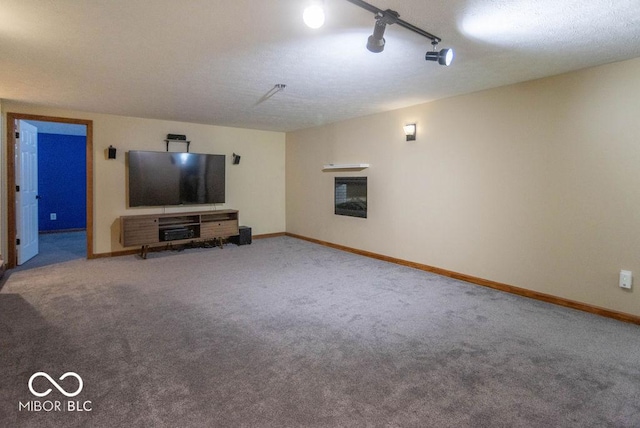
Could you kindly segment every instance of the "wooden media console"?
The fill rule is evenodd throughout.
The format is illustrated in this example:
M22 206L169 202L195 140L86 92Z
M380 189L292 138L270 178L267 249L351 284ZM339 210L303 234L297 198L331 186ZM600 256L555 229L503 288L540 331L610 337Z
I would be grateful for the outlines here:
M164 244L182 244L197 241L213 241L222 247L224 239L239 235L238 216L238 210L219 210L215 211L188 212L182 213L120 216L120 242L124 247L141 246L141 256L145 259L149 247Z

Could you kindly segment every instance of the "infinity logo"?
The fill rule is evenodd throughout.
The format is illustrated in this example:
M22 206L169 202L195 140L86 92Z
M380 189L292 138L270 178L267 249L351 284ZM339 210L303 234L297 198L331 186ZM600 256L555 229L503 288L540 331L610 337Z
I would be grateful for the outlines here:
M68 372L62 375L58 380L63 380L70 376L74 377L78 380L79 384L78 388L75 392L69 393L63 389L60 385L45 372L37 372L32 375L29 380L28 386L32 394L38 397L45 397L53 390L50 388L45 391L46 392L40 393L33 389L33 382L35 378L40 377L44 377L61 393L67 397L75 397L82 391L83 387L83 382L81 377L77 374L73 372Z

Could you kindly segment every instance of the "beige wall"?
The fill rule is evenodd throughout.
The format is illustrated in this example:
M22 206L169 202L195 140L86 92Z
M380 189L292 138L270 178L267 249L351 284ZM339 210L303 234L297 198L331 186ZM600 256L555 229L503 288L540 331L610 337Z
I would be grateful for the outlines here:
M6 193L6 178L5 174L6 168L5 160L6 148L4 144L0 144L0 169L3 173L0 173L0 253L5 263L6 263L6 256L7 252L6 243L6 211L5 207L7 198ZM5 119L4 115L0 114L0 141L4 141L6 133L5 126ZM3 112L3 100L0 98L0 112Z
M125 152L131 150L165 151L166 147L163 141L168 133L186 134L191 143L190 151L197 153L227 154L227 176L226 203L216 207L238 209L240 213L240 224L250 226L254 235L283 232L285 228L285 174L284 167L285 133L270 132L206 125L69 111L17 103L4 100L2 105L3 121L8 112L94 120L94 250L96 254L114 252L122 249L118 241L119 227L117 219L122 215L164 212L163 208L128 209L126 205L126 183ZM118 149L117 160L105 160L105 150L110 144ZM242 156L240 165L231 165L231 156L234 151ZM200 207L167 208L165 212L200 209ZM2 153L6 152L6 132L3 131ZM2 218L6 220L6 208L2 206ZM6 243L4 239L2 252L6 253ZM6 204L6 197L2 197L2 205ZM203 209L214 209L210 204ZM3 237L6 230L3 226Z
M287 134L286 153L286 208L288 232L488 279L640 316L640 109L640 58L577 72L443 100L413 107ZM369 211L367 220L333 215L333 180L336 175L365 175L369 177ZM322 172L323 163L371 163L371 168L351 173ZM628 291L618 288L619 269L633 270L636 276L635 290ZM402 125L416 122L419 131L416 142L405 142Z

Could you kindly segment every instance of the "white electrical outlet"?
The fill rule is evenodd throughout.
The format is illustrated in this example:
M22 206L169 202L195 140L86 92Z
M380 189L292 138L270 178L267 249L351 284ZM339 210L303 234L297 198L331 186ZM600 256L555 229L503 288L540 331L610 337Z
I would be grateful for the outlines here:
M50 220L57 220L57 214L55 213L50 213Z
M620 288L631 289L632 283L632 271L622 270L620 272L619 284Z

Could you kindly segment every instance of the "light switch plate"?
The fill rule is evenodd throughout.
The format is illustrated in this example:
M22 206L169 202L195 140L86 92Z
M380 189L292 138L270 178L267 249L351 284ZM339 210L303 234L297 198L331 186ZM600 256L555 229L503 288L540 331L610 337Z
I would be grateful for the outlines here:
M632 272L627 270L621 270L620 273L619 284L620 288L631 289L632 283Z

